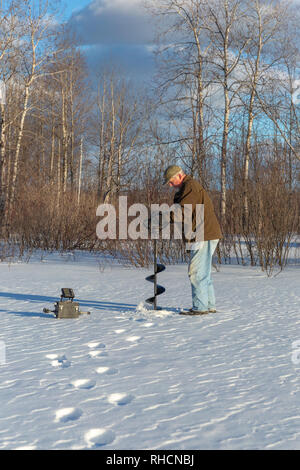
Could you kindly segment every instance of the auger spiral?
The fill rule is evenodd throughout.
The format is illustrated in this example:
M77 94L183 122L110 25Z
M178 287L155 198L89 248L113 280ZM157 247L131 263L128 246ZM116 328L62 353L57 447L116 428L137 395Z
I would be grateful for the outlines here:
M166 269L164 265L159 263L157 263L157 242L158 241L154 240L154 274L151 275L147 277L146 278L147 281L154 283L154 296L151 297L147 299L146 298L146 302L152 304L154 309L154 310L158 310L157 303L157 296L165 292L165 288L162 286L157 284L157 274L165 270Z

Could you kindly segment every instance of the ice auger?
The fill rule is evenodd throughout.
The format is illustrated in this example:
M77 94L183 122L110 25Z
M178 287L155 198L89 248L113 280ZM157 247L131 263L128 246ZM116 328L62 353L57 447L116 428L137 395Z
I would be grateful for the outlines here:
M147 303L153 304L153 306L154 310L158 310L157 303L157 296L165 292L165 288L164 287L157 284L157 274L165 270L165 266L162 264L157 263L157 242L155 239L154 242L154 274L151 275L147 277L146 276L146 280L154 283L154 296L147 299L146 300Z

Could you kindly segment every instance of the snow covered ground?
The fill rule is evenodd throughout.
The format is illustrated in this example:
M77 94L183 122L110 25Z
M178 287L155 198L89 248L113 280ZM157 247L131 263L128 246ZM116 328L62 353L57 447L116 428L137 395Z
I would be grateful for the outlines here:
M219 312L201 317L185 317L178 315L179 308L192 306L186 265L169 266L159 277L159 283L167 289L157 302L165 310L154 312L143 304L144 299L152 295L153 285L144 280L151 270L126 268L118 266L102 267L94 256L80 255L73 261L57 255L49 255L42 261L36 258L27 263L0 263L0 339L2 350L0 365L0 449L184 449L300 449L300 362L295 346L300 339L300 265L289 266L284 272L273 278L266 277L258 267L224 266L213 274ZM55 301L59 299L61 287L72 287L82 310L90 310L92 315L70 320L58 320L51 314L43 314L43 307L52 308Z

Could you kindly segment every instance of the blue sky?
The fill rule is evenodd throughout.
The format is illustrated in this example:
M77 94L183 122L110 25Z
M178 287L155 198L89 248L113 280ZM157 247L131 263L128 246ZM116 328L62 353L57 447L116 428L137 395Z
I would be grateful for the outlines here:
M79 10L83 8L90 3L91 0L63 0L63 4L65 9L64 16L65 18L69 18L74 11Z
M109 64L113 64L119 69L123 70L129 78L144 82L152 78L155 72L154 59L152 51L155 32L155 25L153 20L142 6L144 0L61 0L65 6L64 21L67 21L79 38L78 43L86 57L92 72L99 71ZM292 0L295 6L300 4L300 0Z

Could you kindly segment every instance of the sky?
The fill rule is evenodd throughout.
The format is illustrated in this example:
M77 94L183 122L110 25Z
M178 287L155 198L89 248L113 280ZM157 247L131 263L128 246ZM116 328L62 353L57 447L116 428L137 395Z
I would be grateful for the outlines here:
M155 27L154 20L143 7L144 0L61 0L65 6L64 19L71 27L79 39L78 44L85 56L92 73L99 72L106 66L110 64L116 64L117 70L123 71L128 78L144 83L151 79L155 72L153 45L155 34ZM300 5L300 0L293 0L294 5Z
M146 13L142 6L142 0L64 0L65 9L64 14L64 19L72 28L78 37L80 46L86 57L87 61L93 72L101 71L102 66L111 63L116 64L129 78L134 79L147 80L154 74L154 59L151 47L153 43L155 26L152 19Z
M63 0L64 12L64 14L65 18L69 18L73 12L74 12L83 8L91 2L91 0Z

